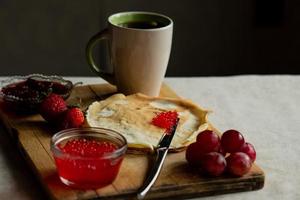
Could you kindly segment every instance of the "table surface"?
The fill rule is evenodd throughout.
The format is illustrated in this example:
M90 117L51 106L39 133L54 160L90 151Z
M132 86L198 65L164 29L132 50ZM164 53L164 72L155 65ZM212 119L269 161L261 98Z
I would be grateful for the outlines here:
M299 188L300 184L300 162L299 158L300 150L300 131L300 76L281 75L257 76L250 76L210 77L178 78L166 78L165 82L172 88L182 97L190 99L205 108L213 110L213 114L210 114L209 119L215 127L222 131L229 129L236 129L242 132L247 141L253 144L257 151L257 159L256 163L265 171L266 177L265 185L262 190L249 192L222 195L211 197L205 197L200 199L232 200L239 199L249 200L258 199L300 199L300 192ZM15 199L29 200L38 199L47 199L39 184L37 180L29 168L25 163L22 157L8 138L3 126L0 126L0 197L6 199L14 200ZM103 79L92 77L66 77L74 82L81 81L86 84L97 83L104 83ZM7 77L0 77L1 80Z

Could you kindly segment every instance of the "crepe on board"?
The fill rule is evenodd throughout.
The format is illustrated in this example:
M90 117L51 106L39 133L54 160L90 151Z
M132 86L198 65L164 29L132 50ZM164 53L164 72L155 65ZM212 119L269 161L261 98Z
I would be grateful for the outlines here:
M160 112L173 111L177 111L180 119L178 126L170 147L170 151L180 151L185 149L187 145L195 141L195 139L198 133L208 128L207 117L208 111L201 108L188 100L162 97L151 97L141 94L135 94L127 96L120 94L116 94L106 99L98 102L94 102L88 107L86 118L87 124L92 127L100 127L114 130L122 134L127 139L128 145L128 149L132 151L145 152L153 152L165 130L151 124L152 119Z

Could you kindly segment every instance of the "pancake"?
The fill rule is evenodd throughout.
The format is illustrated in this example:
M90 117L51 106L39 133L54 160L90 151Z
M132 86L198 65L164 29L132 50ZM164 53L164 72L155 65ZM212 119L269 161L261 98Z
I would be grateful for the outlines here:
M208 111L201 108L188 100L171 98L157 97L151 97L141 94L135 94L127 96L120 94L116 94L106 99L98 102L93 102L89 107L87 111L86 118L87 124L92 127L100 127L114 130L122 134L127 139L128 145L128 149L135 152L153 152L157 145L165 130L156 126L151 123L152 119L159 113L169 111L176 111L180 119L178 126L170 147L170 151L180 151L185 149L190 143L194 142L198 133L208 128L207 117Z

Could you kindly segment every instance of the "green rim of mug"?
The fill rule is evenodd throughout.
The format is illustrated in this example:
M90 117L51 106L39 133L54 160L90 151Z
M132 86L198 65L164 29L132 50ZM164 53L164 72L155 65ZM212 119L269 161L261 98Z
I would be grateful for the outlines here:
M164 15L156 13L148 12L143 12L136 11L132 12L124 12L111 15L108 19L109 23L113 24L112 25L124 28L118 25L121 24L130 22L134 21L135 22L154 21L161 23L164 26L157 28L152 28L155 29L160 29L168 27L172 25L173 24L172 20L168 17ZM136 29L134 28L125 28L127 29Z

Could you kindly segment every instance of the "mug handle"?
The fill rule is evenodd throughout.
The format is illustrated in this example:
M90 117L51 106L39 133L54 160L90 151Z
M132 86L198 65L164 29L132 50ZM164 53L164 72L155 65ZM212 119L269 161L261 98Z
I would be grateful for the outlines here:
M86 48L86 55L87 61L90 67L94 72L107 81L112 84L115 84L114 75L113 73L108 73L104 71L98 66L96 64L93 57L93 50L96 44L102 40L106 40L110 37L108 29L105 29L103 30L92 37L89 41Z

